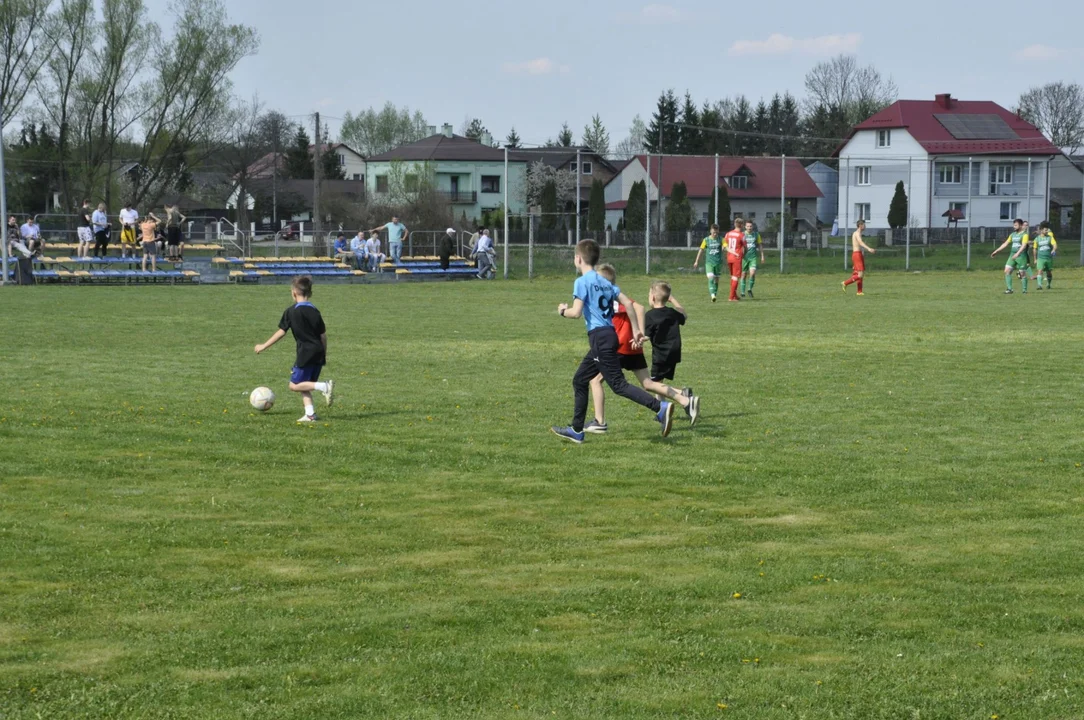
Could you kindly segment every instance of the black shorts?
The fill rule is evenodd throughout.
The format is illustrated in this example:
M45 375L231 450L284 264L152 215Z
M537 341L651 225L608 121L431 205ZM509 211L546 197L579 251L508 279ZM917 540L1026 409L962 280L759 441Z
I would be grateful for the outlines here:
M651 379L657 382L661 382L674 379L677 365L677 362L663 362L661 363L653 363L651 370Z
M644 354L619 354L621 368L626 371L634 372L640 370L647 369L648 365Z
M169 245L179 245L182 240L181 229L178 227L167 227L167 241Z

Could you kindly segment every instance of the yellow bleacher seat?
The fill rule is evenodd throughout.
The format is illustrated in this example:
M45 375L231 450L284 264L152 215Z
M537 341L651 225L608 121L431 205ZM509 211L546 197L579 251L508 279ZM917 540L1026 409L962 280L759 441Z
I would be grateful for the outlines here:
M185 276L190 278L199 276L199 272L191 270L185 270L187 271L182 271Z
M84 277L88 278L91 277L90 272L83 270L73 272L76 277Z
M404 269L398 269L397 271L396 269L396 274L412 274L410 270Z
M367 274L365 271L357 270L353 270L351 274L355 276L363 276Z

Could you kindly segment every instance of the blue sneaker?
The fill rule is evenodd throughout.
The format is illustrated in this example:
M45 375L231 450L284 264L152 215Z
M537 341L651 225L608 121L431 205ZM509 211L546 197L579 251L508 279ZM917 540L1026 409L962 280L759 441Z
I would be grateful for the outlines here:
M577 432L570 426L564 427L552 426L551 431L557 436L575 443L578 444L582 444L585 436L584 432Z
M585 433L598 434L606 434L608 430L608 425L604 423L600 423L596 420L591 420L586 423L583 429Z
M671 432L674 407L672 402L661 402L661 409L655 418L661 423L661 435L666 438Z

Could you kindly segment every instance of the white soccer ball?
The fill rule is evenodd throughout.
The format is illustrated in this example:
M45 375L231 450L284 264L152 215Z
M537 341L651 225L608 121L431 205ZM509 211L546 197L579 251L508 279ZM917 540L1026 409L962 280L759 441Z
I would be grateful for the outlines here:
M250 403L254 409L265 412L273 407L276 397L274 393L270 388L264 387L258 387L250 393Z

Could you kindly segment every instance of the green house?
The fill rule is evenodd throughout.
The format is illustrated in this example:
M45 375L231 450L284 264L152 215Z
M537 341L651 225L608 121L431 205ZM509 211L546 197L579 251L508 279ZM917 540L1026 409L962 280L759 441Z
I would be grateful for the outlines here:
M386 198L390 201L414 190L424 181L431 182L436 191L448 200L456 216L463 214L471 218L481 218L483 211L496 209L503 206L507 182L511 214L526 214L526 185L527 161L509 159L506 179L505 172L504 151L453 133L450 125L445 125L442 132L367 159L366 179L368 196L375 200Z

